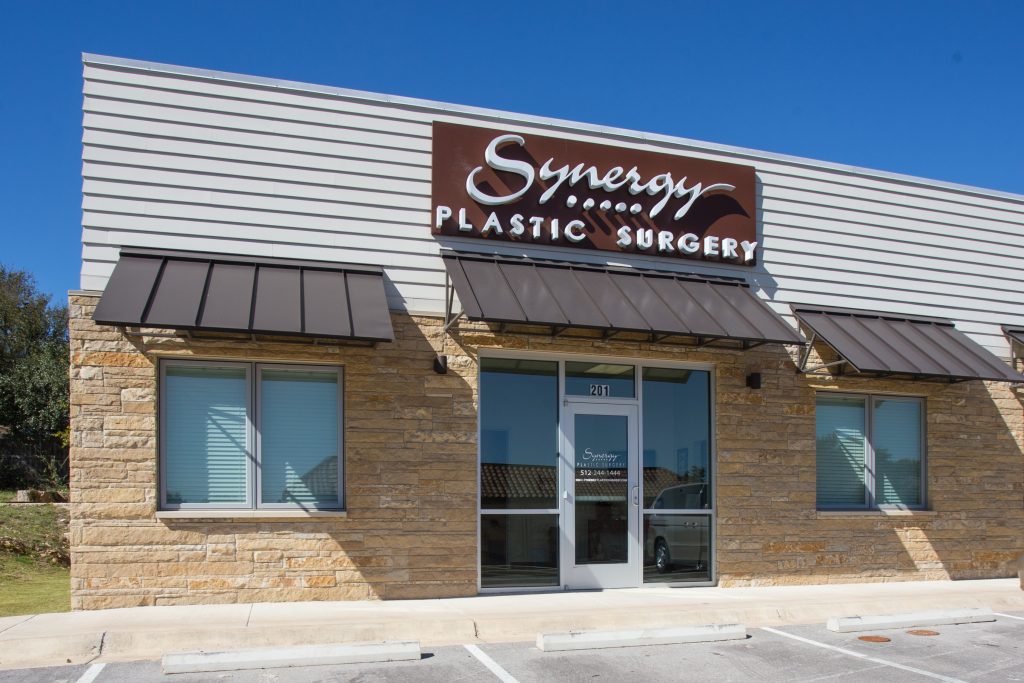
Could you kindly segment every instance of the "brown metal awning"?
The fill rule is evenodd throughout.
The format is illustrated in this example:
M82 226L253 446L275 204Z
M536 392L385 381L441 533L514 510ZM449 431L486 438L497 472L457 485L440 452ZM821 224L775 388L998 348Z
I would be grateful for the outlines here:
M794 315L813 333L798 371L810 372L833 365L841 367L847 364L858 373L886 376L893 375L919 379L938 379L950 381L980 380L1024 382L1024 376L1014 370L1006 363L956 329L952 321L946 319L826 307L793 306ZM812 345L819 339L834 350L841 360L816 367L807 367L807 359Z
M1024 328L1019 328L1004 326L1002 329L1011 342L1024 346Z
M1024 359L1024 328L1018 327L1003 326L1003 331L1010 341L1011 355L1015 363Z
M683 340L703 344L721 340L739 341L746 348L765 343L799 344L803 341L791 327L741 281L693 277L657 271L605 267L523 258L510 258L460 252L442 252L443 261L467 319L507 324L550 327L554 335L571 328L601 330L607 336L622 332L641 333L658 342ZM448 326L456 320L451 315L451 296L449 292Z
M232 332L389 342L394 336L384 289L382 268L324 262L242 257L192 252L124 248L93 316L95 323L196 331Z

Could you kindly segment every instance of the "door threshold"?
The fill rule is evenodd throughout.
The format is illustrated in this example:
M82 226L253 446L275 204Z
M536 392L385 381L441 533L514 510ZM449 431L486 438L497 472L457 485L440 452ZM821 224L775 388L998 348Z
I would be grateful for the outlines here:
M702 582L698 583L652 583L635 586L611 588L591 587L573 587L569 586L533 588L529 587L516 588L512 587L490 588L478 588L478 595L482 596L513 595L532 595L576 593L590 593L616 591L658 591L680 589L717 587L717 582Z

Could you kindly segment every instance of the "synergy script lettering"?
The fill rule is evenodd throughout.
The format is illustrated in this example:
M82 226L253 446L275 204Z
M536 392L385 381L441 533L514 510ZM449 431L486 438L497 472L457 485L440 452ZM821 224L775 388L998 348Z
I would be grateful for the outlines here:
M686 215L696 199L705 193L717 190L734 191L736 186L726 183L715 183L704 187L698 182L686 188L686 176L675 182L671 173L661 173L644 182L636 166L626 171L620 166L615 166L602 175L596 167L578 163L572 169L567 163L555 170L553 158L548 158L540 169L539 176L542 181L554 180L538 199L541 204L547 203L567 179L570 188L585 180L590 190L599 189L610 192L626 187L631 195L663 195L648 214L653 218L658 215L672 197L689 199L675 212L674 219L678 220ZM496 137L486 148L484 156L486 162L492 168L521 175L525 181L523 188L511 194L496 197L485 194L476 186L475 177L484 169L480 165L470 173L466 182L467 193L477 202L487 205L499 205L514 202L525 194L534 182L536 173L528 162L504 158L498 153L501 146L512 143L522 146L526 144L522 136L509 134ZM635 203L628 207L631 213L636 214L642 212L642 204ZM594 207L595 200L589 197L583 204L584 211ZM567 199L567 205L574 206L578 200L574 194ZM609 199L600 206L603 211L613 209ZM624 202L614 208L620 212L627 210Z
M434 230L440 234L518 241L717 260L751 264L755 259L758 242L727 226L753 219L746 197L750 194L744 174L736 175L735 166L672 156L636 152L578 143L567 152L539 155L544 148L551 149L550 139L509 133L490 136L480 158L473 159L470 147L459 147L466 166L457 192L471 202L458 201L454 179L435 170ZM738 185L711 174L721 167L744 182L743 194L732 198ZM581 154L599 153L600 162L572 159L572 149ZM699 200L710 197L719 203L694 215ZM737 220L724 222L725 228L709 230L721 215ZM684 172L692 168L700 169L703 180L694 180ZM631 163L615 163L615 153L635 160ZM658 159L677 171L655 168ZM435 141L435 155L446 148Z
M596 453L589 447L584 450L582 456L582 460L592 462L608 464L616 462L620 458L620 454L610 453Z

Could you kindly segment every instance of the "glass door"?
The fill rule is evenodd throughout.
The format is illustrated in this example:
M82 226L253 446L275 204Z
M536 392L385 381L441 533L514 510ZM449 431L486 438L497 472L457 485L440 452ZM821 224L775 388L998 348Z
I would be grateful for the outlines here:
M638 410L634 405L568 402L562 423L563 441L561 450L563 490L561 494L563 528L562 567L562 583L568 589L633 587L640 584L639 504Z

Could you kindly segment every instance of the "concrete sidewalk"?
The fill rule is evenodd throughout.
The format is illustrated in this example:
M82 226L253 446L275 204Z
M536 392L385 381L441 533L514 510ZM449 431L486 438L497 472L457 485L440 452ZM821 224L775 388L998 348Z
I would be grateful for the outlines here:
M1024 594L1017 579L946 582L917 582L742 588L643 588L599 592L541 593L432 600L281 603L147 607L0 618L0 668L153 658L169 652L189 650L225 650L271 646L389 640L419 640L425 647L452 644L532 641L539 632L722 623L743 623L751 627L823 622L829 617L985 606L997 611L1024 611Z

